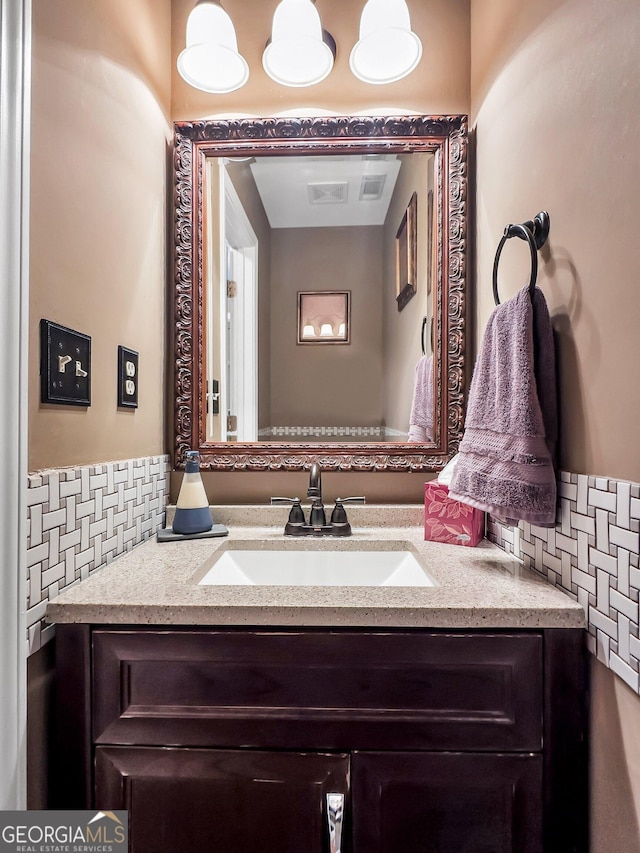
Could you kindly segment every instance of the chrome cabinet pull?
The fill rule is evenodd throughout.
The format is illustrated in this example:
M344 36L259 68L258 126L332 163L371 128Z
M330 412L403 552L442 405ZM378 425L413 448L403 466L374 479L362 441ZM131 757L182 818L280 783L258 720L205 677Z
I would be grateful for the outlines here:
M329 832L329 853L341 853L341 845L344 809L344 794L336 793L326 793L328 830Z

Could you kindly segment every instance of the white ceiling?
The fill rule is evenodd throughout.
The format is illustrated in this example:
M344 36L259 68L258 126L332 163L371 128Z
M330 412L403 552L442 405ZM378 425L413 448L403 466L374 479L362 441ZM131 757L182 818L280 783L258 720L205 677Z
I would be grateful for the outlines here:
M401 163L395 154L346 155L258 157L250 166L270 224L272 228L290 228L383 225ZM370 189L384 181L379 199L362 198L363 180Z

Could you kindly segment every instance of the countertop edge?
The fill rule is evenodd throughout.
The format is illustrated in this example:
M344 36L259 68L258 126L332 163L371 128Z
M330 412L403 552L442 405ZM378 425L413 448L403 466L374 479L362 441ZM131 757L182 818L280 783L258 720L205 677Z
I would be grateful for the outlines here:
M471 629L586 628L585 610L573 597L545 581L502 550L484 540L476 549L424 541L423 527L360 527L350 539L338 544L322 540L303 545L286 541L280 529L238 525L230 530L229 537L160 544L153 538L90 574L88 578L61 591L60 595L47 603L45 618L48 623L107 625L243 627L254 626ZM303 547L356 550L361 545L393 550L398 542L413 550L435 581L434 587L260 587L198 586L198 579L226 548L245 548L250 541L258 548L283 550Z
M97 607L93 605L56 605L52 603L47 613L47 621L58 624L82 624L147 627L153 626L170 627L206 626L211 627L285 626L290 627L376 627L399 628L478 629L585 628L585 621L581 609L571 608L561 610L498 608L454 608L334 607L317 605L304 607L252 606L226 606L215 609L195 606L167 609L159 613L157 608L131 605L124 610L115 606Z

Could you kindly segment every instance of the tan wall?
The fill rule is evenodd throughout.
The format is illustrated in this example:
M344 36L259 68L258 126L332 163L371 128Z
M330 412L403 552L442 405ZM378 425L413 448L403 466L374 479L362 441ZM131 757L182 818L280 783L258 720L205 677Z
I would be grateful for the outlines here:
M30 291L29 470L160 453L165 451L164 426L165 347L168 220L167 179L170 167L170 0L33 0L33 52ZM92 405L88 408L39 404L39 319L46 318L92 336ZM140 352L139 409L117 410L117 348L120 344Z
M403 155L401 168L384 226L384 276L385 288L383 296L384 315L383 334L384 391L383 398L385 424L392 429L408 432L413 393L415 365L421 356L421 334L423 317L432 318L433 291L429 291L428 191L433 188L432 171L433 157L428 155ZM414 190L417 194L417 292L400 313L397 309L396 294L396 234ZM431 353L427 333L425 342Z
M423 42L424 52L420 66L412 75L395 84L376 86L364 84L353 76L348 65L349 53L358 36L359 19L363 4L354 0L322 0L319 10L324 27L332 33L337 43L336 63L330 76L317 86L301 89L282 87L272 82L262 71L261 57L278 0L225 0L224 5L236 27L239 49L250 65L251 77L245 87L228 95L218 96L201 93L184 83L175 69L175 59L184 46L186 20L193 5L192 0L172 0L173 17L173 42L172 119L179 120L229 115L265 116L287 112L295 114L349 113L467 113L469 109L469 39L470 35L469 0L422 0L410 3L412 25ZM366 494L369 500L421 502L424 483L431 475L419 474L335 473L322 480L328 497L338 494ZM274 473L226 474L214 472L205 476L206 485L212 499L218 502L263 500L266 495L282 493L283 483L290 483L295 493L299 491L300 475L279 475ZM177 498L176 484L180 478L174 478L171 497Z
M640 294L637 281L640 264L640 242L636 234L640 173L640 126L637 52L640 41L640 7L636 0L619 0L605 5L597 0L547 0L533 5L510 0L473 0L472 5L472 123L476 133L477 287L478 333L482 331L492 307L491 276L494 253L505 224L530 218L540 209L548 209L552 220L549 246L541 253L539 282L548 301L558 341L561 419L560 465L565 470L640 481L640 445L637 439L637 422L640 415L637 374L640 357ZM638 853L640 800L640 699L594 663L592 749L592 853ZM514 239L502 255L500 291L505 300L528 279L528 259L524 244Z
M382 317L382 226L373 227L279 228L272 230L271 309L271 414L274 425L342 425L371 426L380 425L382 413ZM351 295L351 323L350 344L341 345L297 345L297 292L301 291L348 290Z
M590 755L592 783L591 814L591 853L640 853L640 700L623 682L602 664L592 657L591 664L591 745Z
M636 0L619 0L605 5L597 0L546 0L541 4L524 4L511 0L479 0L473 4L473 122L477 133L478 327L482 329L492 307L491 276L494 253L505 224L530 218L540 209L548 209L552 220L549 247L541 253L539 281L549 304L559 342L561 422L560 465L567 470L640 481L640 450L637 435L640 399L635 392L640 351L640 294L637 283L640 260L640 242L637 235L637 200L640 189L640 125L637 53L640 36L640 7ZM513 294L529 277L525 243L513 239L502 254L500 288L503 299Z

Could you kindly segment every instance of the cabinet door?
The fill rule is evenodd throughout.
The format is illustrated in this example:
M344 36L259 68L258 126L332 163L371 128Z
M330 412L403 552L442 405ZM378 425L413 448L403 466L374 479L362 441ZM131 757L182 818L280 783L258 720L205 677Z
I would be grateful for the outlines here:
M352 760L353 853L542 853L542 759L538 756L527 754L421 753L354 753Z
M329 849L326 793L348 794L349 756L341 754L285 753L249 751L225 751L178 748L100 747L96 749L96 809L129 809L130 853L161 853L195 851L211 853L324 853Z

